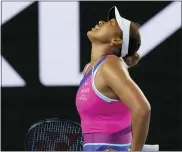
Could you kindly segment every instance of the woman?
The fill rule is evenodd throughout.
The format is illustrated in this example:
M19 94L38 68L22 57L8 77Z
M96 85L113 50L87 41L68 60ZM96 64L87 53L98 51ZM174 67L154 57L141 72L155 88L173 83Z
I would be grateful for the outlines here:
M139 58L139 56L137 52L141 43L137 24L129 21L121 17L116 7L112 7L109 12L108 22L102 21L91 30L87 34L92 46L90 63L85 66L84 72L84 76L80 83L80 86L77 93L76 102L77 109L81 118L81 124L84 141L84 151L100 151L104 150L129 151L141 151L146 141L149 127L150 115L150 106L145 96L139 88L130 77L126 66L130 67L136 65Z

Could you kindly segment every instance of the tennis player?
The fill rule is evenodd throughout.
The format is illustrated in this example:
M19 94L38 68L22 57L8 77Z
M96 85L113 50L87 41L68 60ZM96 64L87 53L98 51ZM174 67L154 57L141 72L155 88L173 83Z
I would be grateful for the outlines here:
M142 92L131 78L127 70L127 66L131 67L137 64L139 57L138 52L141 42L137 24L121 17L117 8L114 6L109 10L108 17L108 21L100 21L92 30L87 33L89 39L92 45L91 54L91 62L85 66L84 72L84 76L80 83L76 98L76 103L77 109L81 118L81 124L84 141L84 145L83 147L84 151L102 151L106 150L123 151L141 151L146 141L149 127L150 115L150 105Z

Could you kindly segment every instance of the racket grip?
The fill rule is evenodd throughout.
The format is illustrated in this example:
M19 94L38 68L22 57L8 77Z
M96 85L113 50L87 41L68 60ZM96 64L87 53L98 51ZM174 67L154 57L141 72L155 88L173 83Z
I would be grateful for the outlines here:
M158 144L154 145L146 145L146 143L143 147L142 151L159 151L159 145Z

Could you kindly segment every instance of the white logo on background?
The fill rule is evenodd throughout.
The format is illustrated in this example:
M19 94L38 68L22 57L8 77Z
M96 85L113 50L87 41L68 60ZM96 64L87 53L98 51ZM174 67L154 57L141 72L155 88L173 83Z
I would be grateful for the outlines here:
M40 2L39 8L40 10L39 15L40 21L40 25L39 29L41 29L39 38L40 42L40 76L40 80L45 86L79 85L82 76L79 70L79 63L80 59L79 54L79 6L78 2L60 2ZM174 2L168 6L157 14L151 19L143 25L140 29L142 41L141 47L139 51L141 57L143 57L172 34L181 27L181 6L179 2ZM59 18L59 14L66 14L70 17ZM170 17L174 19L173 21L170 21Z
M16 71L1 55L1 62L0 64L3 64L0 67L1 72L0 76L0 80L2 75L2 82L1 86L6 87L22 87L26 85L26 83L25 81ZM2 16L2 18L1 25L5 24L5 23L19 13L27 7L31 5L34 2L2 2L2 7L0 7L0 16Z
M157 14L147 22L140 28L141 40L142 43L141 46L139 50L140 56L142 57L146 55L153 49L161 43L180 28L181 28L181 3L179 2L173 2Z
M79 2L39 2L39 40L40 44L39 49L39 65L40 69L39 73L39 77L42 84L48 86L76 85L78 85L82 77L81 73L79 71L80 52L79 43L80 45L79 28Z
M80 80L82 76L79 70L80 53L79 48L79 6L79 2L39 2L39 28L40 32L39 43L39 52L39 78L42 84L48 86L69 86L78 85ZM177 30L181 27L181 2L173 2L164 9L157 14L140 28L142 43L139 53L143 57ZM11 66L4 60L2 63L2 86L4 87L8 86L9 87L24 86L25 82ZM32 3L26 2L2 2L2 24L10 19L23 9ZM171 17L174 20L170 21Z
M9 2L3 1L2 4L2 21L1 23L3 24L12 18L26 8L32 4L34 2L22 2L24 1L20 2ZM1 10L0 12L1 14Z
M24 79L20 76L10 64L2 57L1 59L2 61L2 71L1 69L2 74L2 75L0 74L0 78L1 80L1 75L2 77L2 84L0 84L4 87L13 87L11 86L16 87L25 86L25 84L26 84ZM0 67L1 68L1 65Z

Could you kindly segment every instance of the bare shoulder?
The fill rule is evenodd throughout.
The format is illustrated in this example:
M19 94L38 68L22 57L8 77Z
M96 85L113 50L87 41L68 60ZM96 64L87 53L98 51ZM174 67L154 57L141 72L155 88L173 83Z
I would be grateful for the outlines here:
M129 74L124 62L124 61L119 58L120 57L114 56L109 56L111 57L107 58L105 62L103 63L102 70L103 73L109 75L107 76L115 74L119 76L124 75L130 76L129 75Z
M121 59L115 56L111 56L103 63L102 70L103 78L105 81L105 82L122 101L128 106L131 111L133 111L137 108L136 107L140 109L145 109L142 107L149 107L148 101L147 100L143 93L137 85L132 79L129 74L127 69L125 66L125 65Z
M89 63L87 63L84 68L83 70L83 74L85 74L87 70L89 65L91 64Z

